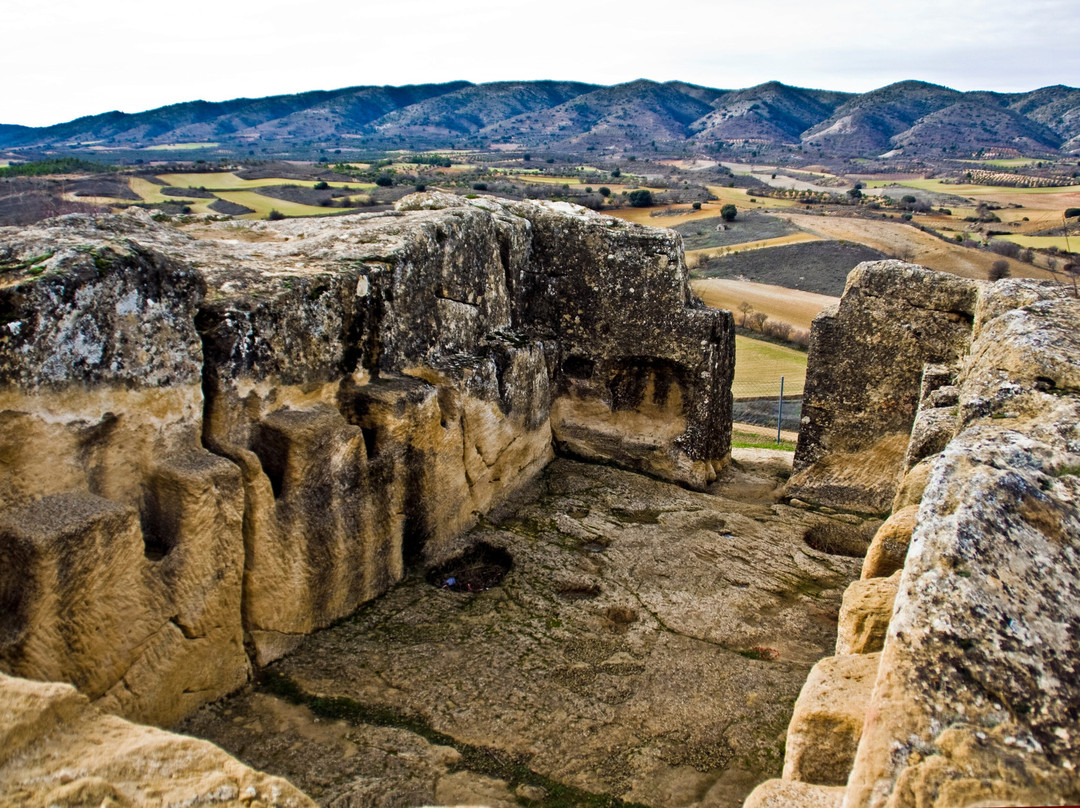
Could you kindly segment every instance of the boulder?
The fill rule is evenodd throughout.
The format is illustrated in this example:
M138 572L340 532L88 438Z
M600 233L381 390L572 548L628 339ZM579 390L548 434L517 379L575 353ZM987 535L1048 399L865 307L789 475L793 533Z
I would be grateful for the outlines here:
M314 808L315 803L285 780L255 772L210 743L135 724L97 710L70 685L33 682L0 674L0 785L3 805L98 806L188 805L193 806L276 806L280 808Z
M786 489L788 496L827 507L884 515L889 512L921 395L925 365L954 365L968 346L980 283L893 260L862 263L850 273L843 297L837 309L826 309L814 320L802 421L794 463L794 473Z
M743 808L841 808L845 792L844 787L814 785L802 782L783 779L772 779L759 784L743 803Z
M845 591L839 617L835 655L840 655L876 653L882 650L892 612L900 575L898 571L887 578L876 577L853 582Z
M814 666L797 700L788 730L782 779L826 786L841 786L845 784L856 752L878 669L879 653L826 657Z
M396 211L336 218L200 225L197 237L140 214L100 217L72 215L21 230L0 229L0 309L0 522L3 532L0 596L9 630L0 635L0 669L29 676L70 681L124 716L167 723L244 682L250 673L245 643L256 665L266 664L401 580L406 565L443 556L455 536L529 484L558 451L635 469L694 488L704 489L730 456L731 314L707 309L690 293L678 235L617 221L565 203L510 203L433 194L407 196Z
M892 514L877 530L865 557L861 575L862 580L889 576L903 568L912 534L917 522L919 511L919 505L909 505Z
M1080 366L1076 349L1080 302L1067 300L1041 301L985 322L960 375L961 405L965 427L938 458L924 494L898 592L870 712L848 787L846 806L1010 804L1066 804L1080 801L1080 736L1076 731L1079 672L1073 648L1080 618L1075 593L1080 590L1080 570L1074 549L1080 541L1080 518L1076 506L1080 492L1080 399L1075 392Z

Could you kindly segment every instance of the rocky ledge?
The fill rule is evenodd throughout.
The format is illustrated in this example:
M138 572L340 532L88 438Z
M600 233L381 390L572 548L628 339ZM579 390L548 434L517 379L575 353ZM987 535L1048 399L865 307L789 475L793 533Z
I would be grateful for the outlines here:
M893 262L856 268L839 308L817 321L810 360L816 392L795 460L811 463L789 481L788 493L833 509L880 510L889 497L892 512L871 542L860 576L844 596L835 655L816 665L801 693L788 731L783 779L766 782L747 799L747 808L811 806L878 807L1077 804L1080 800L1080 671L1076 653L1080 623L1080 306L1071 288L1031 281L969 282ZM871 405L860 434L850 428L849 408ZM870 288L883 307L900 317L878 321L866 294ZM885 368L881 362L891 339L897 362ZM847 394L854 380L864 386L857 398Z
M140 213L100 218L70 215L24 230L0 229L0 670L19 676L74 684L101 708L138 720L169 724L247 681L251 669L287 653L305 635L346 615L399 581L407 564L432 555L542 471L556 452L628 468L702 490L729 458L733 344L731 315L704 308L689 290L679 237L558 203L513 204L428 193L406 197L393 212L303 221L204 224L181 230Z

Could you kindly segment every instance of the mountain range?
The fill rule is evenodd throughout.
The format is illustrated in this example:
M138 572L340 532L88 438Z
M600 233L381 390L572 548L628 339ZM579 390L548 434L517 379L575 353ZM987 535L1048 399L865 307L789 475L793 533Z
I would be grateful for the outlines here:
M779 146L839 157L875 157L886 154L958 156L980 150L1006 150L1028 155L1080 154L1080 89L1058 85L1024 93L964 92L922 82L904 81L862 94L796 88L775 81L742 90L713 89L686 83L641 80L610 86L554 81L525 81L473 84L465 81L401 87L360 87L221 102L194 101L132 114L113 111L47 127L0 125L0 149L75 151L85 148L127 150L211 142L224 151L248 152L340 148L487 148L508 144L559 151L654 149L659 151L714 150L731 146Z

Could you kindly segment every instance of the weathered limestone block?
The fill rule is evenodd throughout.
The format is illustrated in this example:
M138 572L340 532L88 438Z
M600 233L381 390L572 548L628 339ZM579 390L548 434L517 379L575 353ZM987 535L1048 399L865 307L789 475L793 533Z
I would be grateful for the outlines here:
M893 513L877 530L865 557L861 575L861 579L886 578L903 568L913 532L917 523L919 509L919 505L909 505Z
M892 613L896 592L899 585L899 571L887 578L872 578L853 582L845 591L838 621L836 656L874 653L882 650Z
M958 420L956 407L946 407L940 408L926 407L920 409L915 418L902 466L902 473L906 473L920 461L940 452L952 438Z
M263 805L284 808L315 808L313 802L285 780L255 772L210 743L135 724L102 713L89 704L87 698L69 685L33 682L0 674L0 789L0 806L111 806L122 808L146 805L241 806Z
M0 288L0 424L0 507L17 506L49 494L79 490L138 507L144 476L161 454L199 447L202 349L192 319L206 287L199 273L135 243L110 241L100 232L82 239L59 226L6 232L0 251L0 269L9 261L40 262L5 270Z
M802 425L787 495L809 502L836 508L879 514L887 513L893 498L919 401L924 368L928 364L953 365L968 347L980 283L896 261L862 263L851 272L840 306L822 312L813 325Z
M868 653L824 658L814 666L797 700L788 730L782 779L829 786L845 785L856 752L878 670L881 653Z
M532 222L532 250L521 297L521 323L535 333L550 333L559 339L552 426L557 448L574 456L609 462L697 488L707 486L730 453L730 381L734 366L731 313L705 309L691 292L678 236L668 231L636 227L562 203L512 205L512 210Z
M112 710L165 722L241 683L249 672L242 639L262 665L290 649L304 634L344 616L400 579L406 559L438 557L454 535L524 486L560 448L702 488L727 459L730 443L730 385L734 346L730 315L707 310L690 294L679 238L561 204L512 203L431 194L405 198L399 210L337 219L200 225L195 236L153 221L143 212L111 217L68 216L35 228L0 232L0 501L15 571L2 579L3 603L48 617L68 608L101 618L95 641L113 648L104 665L91 664L97 654L50 635L49 622L12 617L4 659L10 670L63 671ZM12 581L57 578L57 536L70 534L80 540L88 603L57 605L53 583L23 595ZM82 504L43 539L21 522L49 496L73 497ZM97 590L115 578L124 594L109 613Z
M918 505L921 500L936 458L936 455L924 459L920 461L902 476L892 507L892 512L895 513L910 505Z
M797 781L781 779L772 779L759 784L744 801L743 808L840 808L845 794L845 787L815 785Z
M984 325L961 374L961 406L970 423L937 459L920 510L898 593L869 717L849 783L845 806L1011 804L1065 804L1080 801L1080 735L1076 732L1080 674L1075 653L1080 566L1075 549L1080 541L1080 476L1080 400L1075 394L1080 367L1077 350L1080 301L1044 301L1002 314Z

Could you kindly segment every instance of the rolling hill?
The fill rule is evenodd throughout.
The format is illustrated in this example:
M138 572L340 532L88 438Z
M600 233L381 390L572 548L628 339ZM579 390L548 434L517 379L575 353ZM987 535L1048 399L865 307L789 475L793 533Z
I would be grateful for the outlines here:
M277 154L335 148L485 148L497 143L564 151L651 149L662 151L710 150L726 144L769 144L842 157L874 157L900 150L909 156L1005 149L1032 156L1080 152L1080 89L1058 85L1024 93L963 92L918 81L905 81L862 94L804 89L773 82L742 90L720 90L686 83L639 80L611 86L555 81L525 81L476 84L457 82L399 87L362 87L220 102L194 101L133 114L112 111L44 128L0 124L0 148L26 153L166 149L182 144L205 144L217 154L241 153L255 147Z

